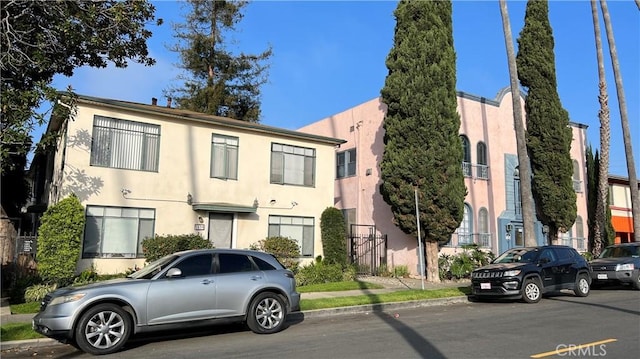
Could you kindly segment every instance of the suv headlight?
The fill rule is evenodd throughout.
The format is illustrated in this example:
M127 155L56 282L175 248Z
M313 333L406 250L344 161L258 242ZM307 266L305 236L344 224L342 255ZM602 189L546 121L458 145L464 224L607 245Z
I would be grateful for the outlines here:
M517 269L519 270L512 270L504 271L503 274L504 277L511 277L519 275L521 272L521 270Z
M629 263L625 264L620 264L616 265L616 271L630 270L634 270L634 264L632 263Z
M49 304L50 305L57 305L65 303L77 301L83 298L86 294L84 293L75 293L77 294L66 295L53 298Z

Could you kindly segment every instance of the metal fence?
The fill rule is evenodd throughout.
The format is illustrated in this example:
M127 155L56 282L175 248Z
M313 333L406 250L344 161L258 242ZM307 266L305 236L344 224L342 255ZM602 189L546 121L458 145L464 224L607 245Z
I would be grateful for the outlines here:
M375 226L352 225L349 238L348 256L351 264L356 265L358 275L375 275L379 274L381 268L386 268L387 264L387 236L382 234L375 234ZM369 233L359 233L360 230Z

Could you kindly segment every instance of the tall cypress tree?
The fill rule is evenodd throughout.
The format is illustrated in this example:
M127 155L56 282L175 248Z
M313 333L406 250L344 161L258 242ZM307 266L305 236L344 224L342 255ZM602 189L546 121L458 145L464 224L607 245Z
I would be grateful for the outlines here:
M532 191L536 205L538 219L549 228L549 243L556 242L558 231L565 232L572 227L577 215L576 195L573 186L573 164L570 154L572 135L567 111L563 109L557 90L557 84L555 70L554 41L548 17L548 2L532 0L527 2L524 25L518 40L519 48L517 59L518 74L521 85L529 90L525 102L525 109L527 117L527 147L531 161L532 175Z
M460 119L457 111L455 54L453 46L452 23L452 6L450 1L414 1L404 0L399 2L394 14L396 18L394 44L386 60L388 72L381 94L383 102L388 106L383 125L385 130L384 141L385 147L381 165L381 192L385 201L391 206L395 224L405 233L417 236L419 231L426 248L427 260L427 281L438 282L438 246L447 242L462 220L466 191L462 171L462 144L459 137ZM418 192L420 229L417 228L415 200L415 188Z
M184 83L180 88L169 89L167 93L174 98L180 108L252 122L258 122L260 118L260 88L267 80L268 65L264 62L270 58L272 52L271 47L259 54L234 53L226 48L229 42L226 37L230 35L243 16L242 10L247 5L247 1L204 0L188 0L185 4L191 8L184 23L174 25L175 35L179 42L171 49L180 54L181 63L180 67L187 71L183 77Z

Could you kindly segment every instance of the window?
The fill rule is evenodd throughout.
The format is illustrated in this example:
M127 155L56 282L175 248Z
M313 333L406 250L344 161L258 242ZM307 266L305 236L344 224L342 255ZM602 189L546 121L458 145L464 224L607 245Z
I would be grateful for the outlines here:
M471 209L469 205L465 203L464 206L464 210L463 219L460 225L457 230L458 240L458 245L469 244L473 243L472 236L472 228Z
M232 254L224 253L218 253L219 269L219 273L223 274L225 273L229 273L248 272L256 270L256 269L250 259L245 255Z
M480 239L480 247L491 247L490 238L489 225L488 214L488 210L484 207L479 210L478 217L478 228Z
M488 179L487 153L486 144L483 142L477 142L477 171L476 177L482 179Z
M577 160L572 160L573 166L573 183L574 191L578 193L582 193L582 189L580 177L580 173L579 164Z
M306 257L313 257L314 251L314 218L306 217L271 216L269 216L269 224L268 233L269 237L276 236L288 237L296 241L300 247L301 256Z
M87 206L86 213L86 220L83 244L83 258L106 258L115 257L134 258L143 256L142 247L142 239L154 236L155 214L155 209L93 206Z
M273 143L271 154L271 183L307 186L313 186L315 178L315 150L310 148L306 148L280 144Z
M338 153L337 154L337 171L336 178L342 178L352 176L354 176L356 172L356 149L352 149Z
M356 210L357 209L354 208L350 209L342 209L341 211L345 220L346 230L347 235L351 235L354 233L351 233L352 229L352 225L356 225Z
M513 195L514 201L514 211L517 217L522 215L522 205L521 198L520 187L519 168L517 166L513 174L514 178L514 183L513 181L514 187L513 185L514 191Z
M463 164L462 162L463 170L463 174L465 177L469 177L472 175L471 170L471 162L470 147L470 143L468 139L465 135L460 135L461 141L462 141L463 151Z
M160 126L100 116L94 116L90 164L94 166L156 172L158 171L160 136Z
M183 277L191 277L196 276L207 275L211 274L212 264L212 254L203 254L191 256L183 260L174 267L181 270Z
M238 146L239 142L238 138L212 134L211 159L211 171L210 175L212 178L229 179L237 180L238 164Z

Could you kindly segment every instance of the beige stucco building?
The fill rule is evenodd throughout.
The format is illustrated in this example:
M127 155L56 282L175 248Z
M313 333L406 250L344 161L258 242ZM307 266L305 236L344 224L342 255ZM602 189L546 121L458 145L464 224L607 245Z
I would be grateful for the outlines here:
M467 190L464 219L448 245L441 249L441 253L454 253L460 250L463 243L474 243L497 254L509 248L524 245L519 193L518 165L514 127L511 92L506 88L498 93L494 100L458 91L458 109L461 119L460 135L464 144L464 160L462 164ZM299 131L348 140L336 150L337 166L333 171L335 175L335 207L342 209L353 231L364 231L387 237L386 246L376 257L383 257L389 267L404 265L414 274L418 273L417 238L410 237L398 229L392 222L393 216L389 207L384 201L379 191L381 181L379 165L383 154L383 121L386 108L379 97L301 128ZM578 218L569 232L560 234L559 244L567 244L576 247L580 251L587 251L586 237L587 201L585 187L586 165L586 126L572 122L573 140L570 153L574 163L574 187L577 197ZM535 224L539 244L544 243L541 224ZM524 98L520 99L524 114Z
M73 193L79 198L85 209L87 219L78 271L93 266L101 273L120 273L145 263L140 242L145 238L154 235L197 233L213 242L216 247L245 248L271 235L280 235L295 238L301 246L301 258L310 260L321 253L320 218L322 211L334 204L335 148L345 141L334 138L287 130L157 105L156 99L150 105L107 99L79 96L77 100L77 114L67 117L52 117L46 132L59 134L55 148L34 158L31 171L34 175L34 203L54 204ZM57 106L69 106L63 102Z

